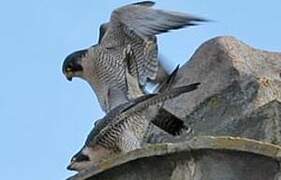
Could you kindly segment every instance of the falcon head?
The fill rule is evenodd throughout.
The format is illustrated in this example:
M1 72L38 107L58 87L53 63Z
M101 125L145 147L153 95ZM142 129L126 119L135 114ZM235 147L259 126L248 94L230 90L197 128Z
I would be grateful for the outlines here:
M73 77L82 77L83 73L83 67L82 62L85 58L87 55L88 50L86 49L84 50L80 50L72 53L65 58L63 65L62 70L64 74L69 81L71 81Z
M84 170L82 169L87 169L91 164L89 155L86 153L84 149L83 149L77 153L71 158L71 162L70 163L67 167L68 170L75 171L79 171L77 172Z
M94 145L96 146L92 147L85 146L77 153L71 158L71 162L70 163L67 167L67 169L73 171L77 171L79 172L83 170L87 169L96 165L102 160L111 155L112 151L105 148L99 145Z

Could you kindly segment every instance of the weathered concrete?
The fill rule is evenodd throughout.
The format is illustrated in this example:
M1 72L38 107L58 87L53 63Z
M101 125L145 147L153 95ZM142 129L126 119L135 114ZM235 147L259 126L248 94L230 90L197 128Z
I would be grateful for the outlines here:
M123 156L117 157L111 160L103 162L98 166L93 167L88 170L70 178L72 180L108 180L106 179L115 180L194 180L255 180L275 180L280 177L280 165L279 161L281 154L281 147L252 140L240 138L224 137L196 137L187 142L171 144L164 144L152 145L145 148L133 151Z

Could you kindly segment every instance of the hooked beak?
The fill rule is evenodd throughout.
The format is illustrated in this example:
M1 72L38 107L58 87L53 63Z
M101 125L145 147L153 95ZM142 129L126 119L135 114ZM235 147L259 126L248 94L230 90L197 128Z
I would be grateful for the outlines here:
M72 77L67 77L68 82L69 81L72 81Z
M73 77L77 77L83 72L82 61L82 60L87 53L88 50L86 49L87 50L82 50L72 53L66 57L63 63L62 67L62 71L65 76L66 76L67 80L71 81Z
M68 71L64 73L66 78L67 78L68 81L72 81L73 75L72 71Z
M67 166L67 170L74 171L75 169L73 166L73 162L72 162Z

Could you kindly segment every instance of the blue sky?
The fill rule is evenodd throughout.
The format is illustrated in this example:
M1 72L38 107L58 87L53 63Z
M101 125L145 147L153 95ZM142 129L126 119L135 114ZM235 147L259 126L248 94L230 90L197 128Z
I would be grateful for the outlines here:
M78 1L64 0L32 0L18 1L0 1L0 42L1 56L0 61L1 65L0 78L1 85L0 94L0 113L1 117L0 136L0 170L1 168L0 179L45 180L63 179L73 174L65 169L71 157L82 145L95 120L103 115L98 104L95 96L89 86L83 80L75 79L71 82L67 81L61 72L61 67L64 57L73 51L90 46L96 42L99 25L108 19L112 10L117 7L135 1L121 0L82 0ZM187 12L214 20L215 22L162 35L159 38L161 54L167 58L165 63L170 69L178 63L182 64L187 61L197 47L205 41L216 36L227 35L232 35L257 48L274 51L281 51L281 26L280 22L281 16L281 1L275 0L246 1L242 0L231 1L165 0L160 0L156 3L158 8Z

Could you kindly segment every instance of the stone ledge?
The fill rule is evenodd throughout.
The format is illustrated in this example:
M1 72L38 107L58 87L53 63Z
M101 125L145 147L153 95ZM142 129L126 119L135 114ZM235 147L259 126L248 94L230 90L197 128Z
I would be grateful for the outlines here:
M244 138L234 137L222 137L202 136L200 137L196 137L187 142L171 144L159 144L151 145L145 148L133 151L122 156L116 157L110 160L103 162L98 166L93 167L68 179L71 180L102 179L109 177L113 180L118 179L139 179L146 178L150 173L149 177L155 177L152 179L168 179L173 176L178 176L183 173L183 176L186 177L185 172L170 174L170 177L161 177L154 174L157 170L148 171L149 168L153 168L153 164L146 164L146 160L160 157L166 159L166 161L155 162L155 169L163 165L158 163L168 163L175 162L170 166L165 170L172 172L179 171L177 164L183 162L188 164L191 163L197 168L201 168L199 175L204 177L204 168L211 168L209 167L203 167L200 158L207 157L204 161L204 164L210 158L215 161L221 156L220 161L224 161L224 156L227 157L224 165L232 166L239 169L243 167L238 168L239 164L235 163L239 160L244 163L249 163L246 158L250 158L257 161L260 159L266 164L270 164L270 172L275 172L270 176L275 177L279 171L279 162L281 154L281 147L274 145ZM141 174L138 170L138 168L147 169L146 174ZM233 175L233 177L243 177L243 171ZM260 165L256 164L257 171L255 173L264 173L259 171L258 170ZM251 177L257 176L249 173L246 176ZM122 167L125 167L130 170L125 172ZM238 160L236 161L228 161L228 158ZM221 177L226 177L226 175L221 174ZM266 177L261 174L260 175L262 177ZM136 160L139 162L135 164ZM111 175L113 174L117 177Z

